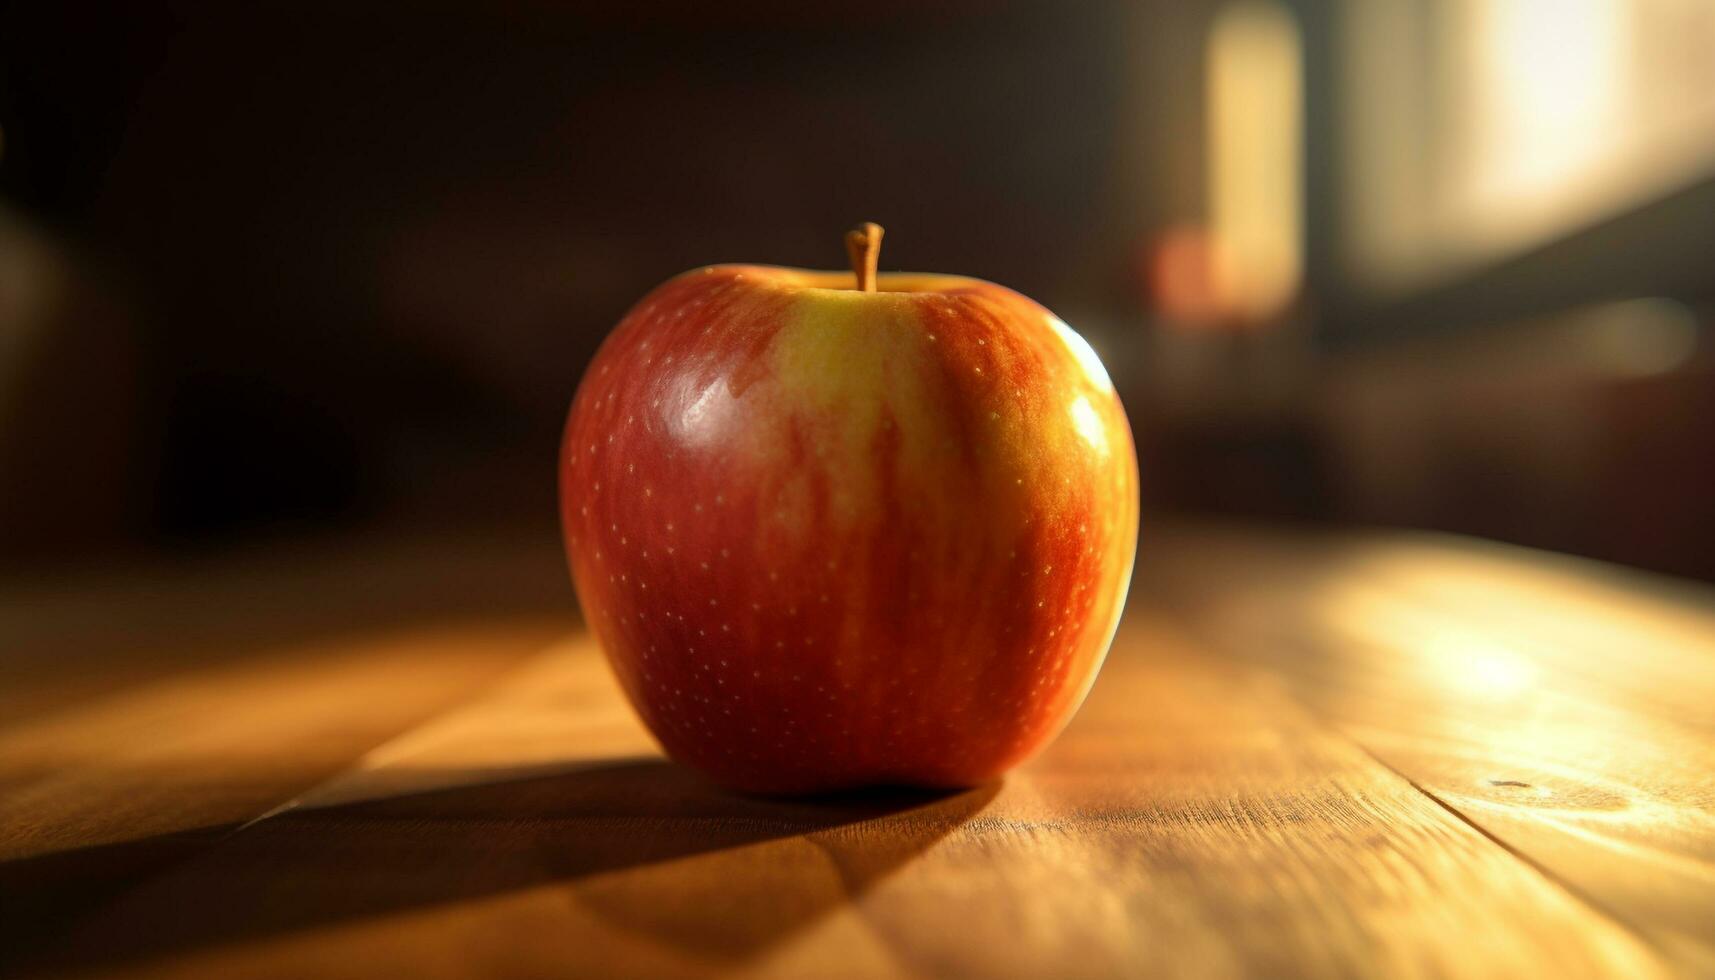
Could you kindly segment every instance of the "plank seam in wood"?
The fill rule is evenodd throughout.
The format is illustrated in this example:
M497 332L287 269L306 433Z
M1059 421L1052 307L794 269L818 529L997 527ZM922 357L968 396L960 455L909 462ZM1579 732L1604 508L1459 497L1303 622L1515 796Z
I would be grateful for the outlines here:
M216 844L264 822L297 809L307 801L314 800L328 788L336 785L362 770L366 763L373 763L391 747L404 743L421 732L469 708L547 656L561 654L576 641L562 638L532 653L521 656L510 667L498 672L484 684L472 690L466 698L445 705L440 709L417 720L415 724L395 732L354 755L347 764L319 781L301 789L288 799L233 828L210 845Z
M1477 821L1381 757L1343 726L1315 712L1289 692L1282 690L1283 695L1293 698L1295 704L1327 722L1327 727L1331 728L1379 765L1393 773L1448 813L1597 915L1639 941L1667 965L1674 963L1676 958L1657 938L1621 916L1596 898L1546 867L1483 826Z

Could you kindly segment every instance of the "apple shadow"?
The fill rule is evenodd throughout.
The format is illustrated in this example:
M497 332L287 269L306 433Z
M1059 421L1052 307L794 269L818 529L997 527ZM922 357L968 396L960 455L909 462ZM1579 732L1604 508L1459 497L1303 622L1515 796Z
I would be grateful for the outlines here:
M290 810L251 825L210 846L206 836L192 855L183 834L0 863L0 894L19 916L6 930L7 960L53 972L127 963L473 899L547 887L612 927L716 961L742 963L850 902L979 812L996 794L996 784L958 792L887 790L805 799L768 799L734 795L665 760L638 757L545 775L425 773L444 788L334 806ZM116 897L70 924L47 921L55 902L32 905L32 896L66 898L104 882Z

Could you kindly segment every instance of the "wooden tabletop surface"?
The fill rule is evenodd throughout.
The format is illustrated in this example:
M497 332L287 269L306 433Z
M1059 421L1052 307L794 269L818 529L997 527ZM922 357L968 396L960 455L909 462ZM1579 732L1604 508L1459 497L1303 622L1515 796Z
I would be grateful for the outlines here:
M951 794L882 793L787 803L731 796L661 759L580 630L554 542L342 545L7 586L0 596L0 972L15 975L239 977L688 976L1715 976L1715 598L1704 588L1542 554L1449 538L1186 528L1146 530L1132 605L1090 701L1053 747L1002 783Z

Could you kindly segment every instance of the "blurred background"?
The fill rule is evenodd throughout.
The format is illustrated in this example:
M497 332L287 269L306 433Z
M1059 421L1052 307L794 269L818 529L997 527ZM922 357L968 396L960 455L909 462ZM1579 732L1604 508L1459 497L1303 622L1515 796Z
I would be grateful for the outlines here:
M669 0L388 4L12 3L0 13L0 562L14 572L242 547L309 535L552 533L558 430L583 366L626 307L670 274L713 261L843 266L842 231L863 218L888 227L883 268L966 273L1009 284L1053 308L1089 337L1123 392L1138 438L1150 511L1452 530L1715 580L1715 3L1697 0L878 0L860 4Z

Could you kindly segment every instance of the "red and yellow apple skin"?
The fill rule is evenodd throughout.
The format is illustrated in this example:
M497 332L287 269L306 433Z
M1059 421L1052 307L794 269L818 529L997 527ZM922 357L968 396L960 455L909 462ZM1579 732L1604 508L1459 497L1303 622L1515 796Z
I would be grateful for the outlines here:
M874 785L967 786L994 778L1045 746L1077 709L1107 652L1129 585L1138 523L1138 470L1128 421L1101 364L1084 340L1035 302L995 284L954 276L883 275L875 292L854 290L852 274L719 265L681 274L642 299L605 342L580 385L565 430L559 471L565 543L582 608L632 703L671 757L739 790L801 794Z

